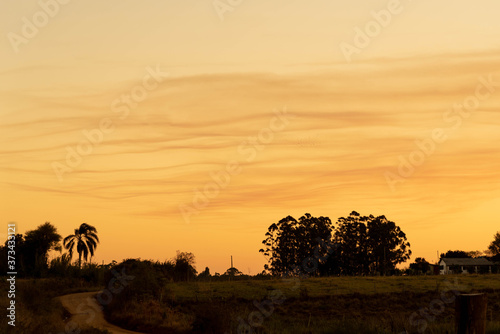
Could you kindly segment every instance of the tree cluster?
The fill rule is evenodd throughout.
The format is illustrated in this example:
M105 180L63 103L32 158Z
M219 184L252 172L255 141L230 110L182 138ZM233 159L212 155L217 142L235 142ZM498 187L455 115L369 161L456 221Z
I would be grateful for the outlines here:
M494 261L496 261L500 262L500 232L498 232L494 235L494 239L490 244L488 248L488 252L491 256Z
M440 253L440 258L477 258L484 257L488 258L493 261L500 262L500 232L498 232L493 236L493 240L488 247L488 249L483 252L481 251L473 251L453 250L449 250L445 253Z
M35 229L28 231L24 234L16 234L15 238L7 240L3 246L0 246L0 267L3 272L13 271L17 272L18 277L41 277L45 276L49 273L53 266L65 267L66 268L70 265L75 247L79 257L78 266L81 267L82 256L86 262L93 256L99 240L97 236L97 230L92 226L84 223L77 229L75 229L75 234L67 236L64 240L63 245L60 243L62 239L61 235L57 232L57 228L48 221ZM49 256L50 252L55 251L62 253L63 247L69 252L53 260L49 264ZM8 255L11 255L15 260L14 270L10 270L8 266ZM14 240L16 243L9 243L9 240Z
M259 250L267 257L268 261L264 268L271 274L281 276L299 272L303 274L316 276L335 275L368 275L379 274L384 275L392 273L398 264L406 261L411 255L410 245L404 232L394 222L390 221L384 216L362 216L354 211L348 216L339 218L334 226L329 217L316 217L306 214L297 220L289 216L270 226L262 242L265 247Z
M427 274L431 269L431 264L424 259L426 258L417 257L419 258L416 258L414 263L411 263L409 267L410 271L410 274L418 274L416 275Z

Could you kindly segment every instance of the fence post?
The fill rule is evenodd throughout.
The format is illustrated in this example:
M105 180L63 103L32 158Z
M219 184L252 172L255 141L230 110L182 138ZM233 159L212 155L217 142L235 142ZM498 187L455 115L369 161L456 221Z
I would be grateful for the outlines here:
M456 327L456 334L485 334L486 324L487 296L481 292L477 294L462 294L457 296L455 317Z

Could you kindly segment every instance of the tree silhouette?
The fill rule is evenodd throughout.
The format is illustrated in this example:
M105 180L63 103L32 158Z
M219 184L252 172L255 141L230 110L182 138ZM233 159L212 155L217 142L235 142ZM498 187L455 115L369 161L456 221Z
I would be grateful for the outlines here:
M47 222L34 229L36 230L27 231L24 238L24 243L22 247L19 251L23 253L27 271L36 276L40 276L44 270L48 268L48 252L54 250L61 250L61 247L59 243L62 237L57 232L57 228L49 222Z
M207 266L205 269L205 270L198 275L198 278L204 278L202 279L209 278L211 277L210 270Z
M293 217L289 216L278 221L278 224L273 223L269 228L265 235L266 239L261 242L266 246L258 251L261 252L268 258L268 263L263 267L274 275L279 275L285 272L294 264L296 256L296 249L295 245L296 239L296 235L295 230L298 223Z
M196 277L197 273L195 266L195 257L193 253L189 252L180 252L178 249L176 256L172 261L174 265L173 272L175 281L189 281Z
M4 245L0 247L0 270L4 273L8 271L16 271L19 277L41 277L48 269L48 255L50 251L62 249L59 242L62 237L57 233L57 229L51 223L47 222L34 229L36 230L27 231L25 235L19 234L15 234L15 253L16 257L15 266L15 270L8 268L8 257L14 249L12 244L9 242L10 238L6 240Z
M330 242L332 233L331 220L327 217L313 217L307 213L297 221L294 217L288 216L282 219L276 224L271 224L266 235L266 239L261 242L266 246L258 251L268 258L268 263L263 267L274 275L285 275L298 270L307 272L311 274L318 274L320 270L311 270L311 264L306 262L314 256L318 258L318 267L323 266L327 260L320 260L326 258L327 250L324 244Z
M337 222L338 226L335 233L335 240L336 244L340 245L337 251L341 269L343 274L350 275L355 275L377 273L384 275L395 269L396 265L409 259L411 252L409 243L404 232L394 222L390 221L384 216L362 216L358 213L354 211L347 217L340 217Z
M348 217L342 217L338 219L337 224L338 225L335 234L335 240L340 246L338 250L341 270L341 274L350 275L368 274L369 268L367 234L366 217L361 217L358 212L353 211Z
M97 231L95 227L85 223L82 223L79 228L75 230L74 234L67 236L63 241L64 247L69 250L70 258L72 258L74 248L76 247L76 249L79 255L79 261L78 259L79 268L81 268L81 264L82 254L85 261L87 261L89 254L92 257L99 242Z
M440 258L470 258L472 257L470 253L465 251L457 250L451 251L453 250L450 250L445 253L440 254Z
M388 271L394 270L397 264L404 262L410 258L411 253L410 244L407 240L406 234L393 222L388 220L385 216L373 217L371 214L367 219L369 259L371 263L371 271L380 273L386 275Z
M425 260L425 258L423 258L419 257L415 259L415 262L410 264L409 268L413 270L418 274L426 274L431 268L430 263Z
M494 239L489 246L488 249L492 254L494 256L500 255L500 232L497 232L494 237Z
M232 268L227 269L225 273L222 275L226 275L232 277L244 275L243 274L241 271L234 267L230 267Z

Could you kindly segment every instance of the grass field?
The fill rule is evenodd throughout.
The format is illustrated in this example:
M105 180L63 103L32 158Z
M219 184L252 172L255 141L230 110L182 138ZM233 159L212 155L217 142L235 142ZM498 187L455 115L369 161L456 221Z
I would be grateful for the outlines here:
M400 276L378 277L343 277L299 279L293 280L287 279L234 281L230 282L192 282L170 283L166 285L173 292L173 297L179 300L210 300L214 298L230 298L261 299L266 297L270 289L279 289L286 293L287 297L293 297L297 298L301 296L301 291L307 291L310 298L329 296L351 294L366 294L403 293L407 292L418 293L441 290L450 284L457 287L462 291L488 289L500 289L500 275L451 275L443 276Z
M361 333L431 333L435 334L454 333L454 297L459 292L485 292L488 296L488 334L500 333L500 275L458 275L450 276L339 277L326 278L218 281L168 283L162 284L158 293L147 295L123 294L117 305L108 310L108 318L111 322L130 329L148 333ZM0 332L35 333L64 333L64 320L68 316L54 297L60 295L83 291L98 291L101 287L85 285L70 279L39 279L35 280L17 280L17 325L14 331L3 323ZM148 284L137 274L132 291L137 291L137 287ZM80 334L101 333L97 330L85 330ZM2 305L6 306L7 296L1 296ZM6 289L6 282L1 282L0 286Z
M142 297L120 303L117 312L108 313L109 320L135 330L154 333L366 333L454 333L454 298L460 292L485 292L488 296L488 334L500 333L500 275L462 275L455 276L348 277L296 279L254 280L223 282L202 282L166 283L157 296Z

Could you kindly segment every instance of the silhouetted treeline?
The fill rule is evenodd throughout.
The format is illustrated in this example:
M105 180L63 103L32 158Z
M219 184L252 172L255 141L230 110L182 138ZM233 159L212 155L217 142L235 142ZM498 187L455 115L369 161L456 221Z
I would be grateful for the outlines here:
M2 273L11 272L17 272L17 277L32 277L36 278L45 277L67 277L74 273L77 276L83 275L88 271L90 267L98 267L88 262L94 254L96 248L99 241L96 228L85 223L75 230L74 234L67 236L64 240L64 246L60 243L62 239L61 235L57 232L57 228L48 221L35 229L28 231L24 234L16 234L15 237L10 237L6 240L4 245L0 247L0 269ZM77 271L71 263L74 250L79 254L78 267L84 271ZM49 261L49 253L54 251L61 255ZM82 257L86 263L82 269ZM63 253L64 248L67 252Z
M270 226L263 242L265 248L259 250L269 259L264 269L270 273L278 276L299 274L312 276L390 274L396 272L396 265L409 259L411 254L410 245L407 241L406 235L394 222L390 221L384 216L362 216L354 210L349 216L339 218L334 226L329 217L316 217L306 214L297 220L289 216Z
M9 243L9 240L5 241L5 245L0 247L0 265L2 272L17 272L17 277L41 277L46 275L49 267L48 258L49 252L53 250L62 250L59 243L62 238L57 232L56 228L47 221L36 229L31 231L27 231L25 235L19 234L15 234L15 243ZM8 254L12 256L10 260L15 262L9 262Z

